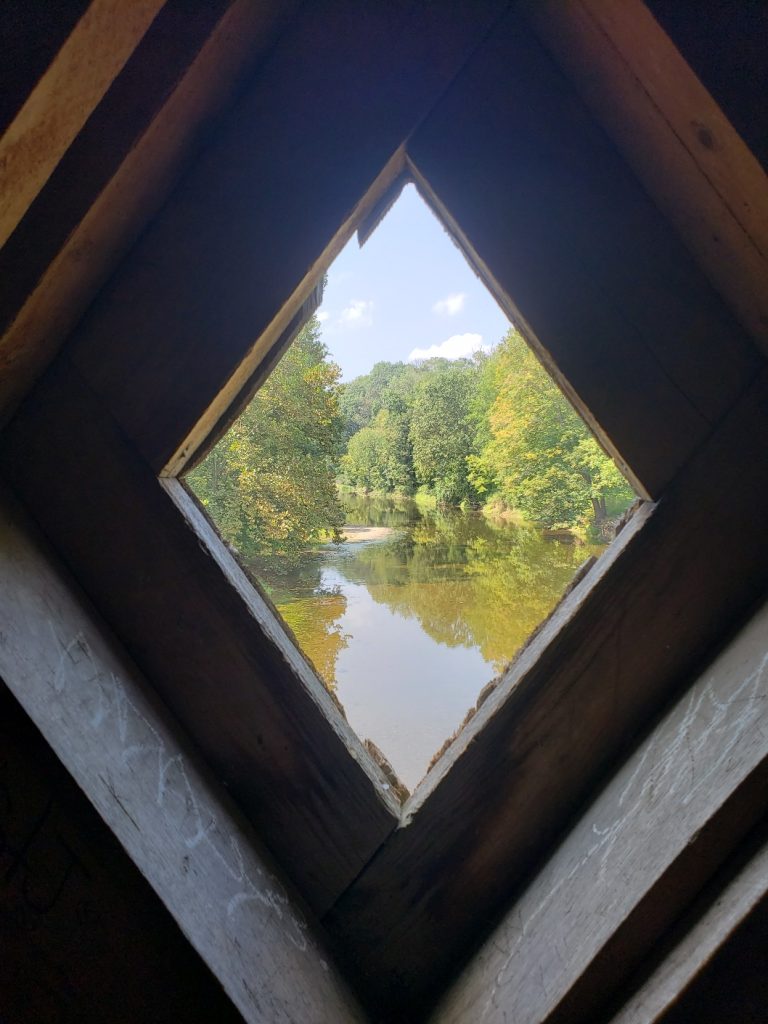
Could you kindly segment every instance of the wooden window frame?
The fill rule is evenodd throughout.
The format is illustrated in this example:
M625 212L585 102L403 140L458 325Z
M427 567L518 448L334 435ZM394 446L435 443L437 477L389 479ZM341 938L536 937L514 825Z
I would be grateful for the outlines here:
M417 25L401 60L408 96L392 100L382 127L370 133L368 108L392 68L338 39L317 66L297 74L295 52L311 53L327 28L320 7L280 44L215 141L203 154L85 317L64 352L3 437L3 468L77 576L377 997L396 984L414 1001L429 999L632 740L755 598L768 570L762 498L768 491L759 440L768 392L765 366L665 221L534 37L522 15L490 1L457 21L432 77L423 75L424 54L434 55L435 25ZM399 813L377 770L324 692L285 647L284 634L174 476L224 422L311 296L313 284L356 227L376 218L405 172L411 174L504 309L519 322L554 376L654 504L645 507L524 652L490 699ZM348 106L349 132L371 140L370 153L339 153L315 131L312 169L291 168L293 189L313 194L318 222L308 225L256 142L244 142L243 125L290 154L327 95ZM274 197L278 267L263 263L264 293L252 302L238 273L245 228L237 223L246 171ZM404 26L381 24L357 13L359 36L382 50L400 45ZM532 195L549 197L551 222L534 238L531 219L515 220ZM528 175L518 197L502 172L514 151ZM729 537L728 555L715 555L715 571L703 571L701 555L714 537ZM748 479L727 461L733 446L754 454L755 471ZM590 301L606 282L626 301L603 308ZM728 509L711 496L712 466L732 497ZM217 311L235 323L232 337L216 349ZM523 83L525 104L490 103L491 96L513 97ZM108 523L101 551L92 543L95 523ZM546 306L553 275L565 294ZM505 225L519 223L522 241L511 245ZM654 312L640 308L648 294L665 303ZM740 517L739 537L730 537L734 508ZM691 597L690 573L698 571L701 585ZM483 118L469 116L488 100ZM202 295L207 273L213 298Z

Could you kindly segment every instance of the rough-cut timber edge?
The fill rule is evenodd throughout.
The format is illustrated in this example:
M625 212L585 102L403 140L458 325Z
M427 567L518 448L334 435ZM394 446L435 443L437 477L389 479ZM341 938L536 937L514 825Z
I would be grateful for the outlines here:
M415 176L511 320L519 324L544 363L602 441L647 496L657 497L751 380L761 356L566 79L519 15L512 10L495 27L409 142L406 151Z
M225 109L298 6L298 0L265 6L249 0L212 0L191 6L186 0L168 0L141 43L69 149L15 232L0 252L0 277L4 284L0 300L0 423L7 420L136 238L167 197L182 170L205 137L217 115Z
M19 508L4 488L0 493L0 566L5 589L0 616L0 675L226 990L246 1021L274 1024L360 1024L364 1018L323 952L296 896L288 892L248 825L206 773L167 712L68 577L30 529Z
M534 0L523 8L534 31L564 70L656 202L681 235L704 272L734 310L744 327L768 353L768 180L765 171L641 0L579 0L565 4L556 0Z
M434 996L538 861L644 723L702 663L709 650L763 592L768 578L768 465L764 457L764 440L768 433L768 377L762 375L656 507L641 510L530 645L403 808L403 823L323 922L351 955L354 969L367 979L373 1005L399 991L413 998Z
M657 966L644 972L644 980L629 997L621 999L621 1009L609 1016L610 1024L663 1024L667 1013L675 1009L680 999L695 987L720 952L725 949L745 923L766 904L768 897L768 820L764 820L758 831L756 847L746 861L740 850L733 859L741 861L736 872L727 864L731 876L725 885L720 884L715 893L705 891L701 896L707 903L691 909L697 914L693 923L685 918L672 930L677 933L652 955Z
M242 1016L113 834L68 773L11 692L0 679L0 925L2 932L0 987L4 1020L13 1024L139 1024L242 1024ZM13 600L7 591L2 600Z
M82 321L73 337L72 358L157 473L176 474L222 416L271 345L275 343L366 211L360 205L365 196L376 202L375 181L384 191L402 170L402 143L424 118L508 4L508 0L475 0L473 4L436 5L426 0L390 0L385 4L361 4L356 0L313 0L283 35L217 133Z
M0 438L13 484L102 614L194 740L316 912L323 912L350 883L397 823L399 806L383 776L263 597L254 588L179 481L160 482L63 355Z
M595 1019L595 1015L728 854L767 811L768 762L768 604L762 608L633 753L524 892L439 1007L433 1021L443 1024L463 1024L470 1019L479 1024L536 1024Z
M128 6L121 0L93 0L0 139L0 247L4 244L103 95L131 55L165 0L132 0Z

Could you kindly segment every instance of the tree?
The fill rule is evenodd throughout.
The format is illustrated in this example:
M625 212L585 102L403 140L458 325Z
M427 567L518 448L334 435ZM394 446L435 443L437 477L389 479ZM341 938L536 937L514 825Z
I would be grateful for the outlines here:
M246 409L196 470L186 478L225 539L246 556L280 555L291 561L312 541L326 535L337 540L344 518L335 483L341 449L343 425L338 406L339 368L328 360L328 351L320 338L320 324L314 316L304 327Z
M477 495L467 475L467 459L474 451L476 430L472 414L472 400L477 381L478 370L475 364L462 360L453 362L442 361L423 374L416 389L410 427L410 437L413 453L413 464L416 480L432 489L440 503L453 504L475 500Z
M496 491L507 505L517 509L528 519L548 527L583 527L590 519L598 525L613 511L627 506L632 497L632 491L611 460L604 454L584 423L541 366L519 333L511 329L484 366L485 386L494 396L487 409L487 429L479 455L470 458L470 476L475 486L486 493Z

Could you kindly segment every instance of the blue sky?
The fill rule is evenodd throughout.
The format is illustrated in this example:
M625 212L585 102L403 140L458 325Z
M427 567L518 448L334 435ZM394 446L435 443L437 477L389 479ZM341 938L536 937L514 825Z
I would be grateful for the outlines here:
M455 358L498 344L508 327L507 319L412 185L408 187L361 250L355 235L330 267L323 304L318 312L323 328L323 339L342 371L342 379L347 380L368 372L377 360L403 361L437 355Z

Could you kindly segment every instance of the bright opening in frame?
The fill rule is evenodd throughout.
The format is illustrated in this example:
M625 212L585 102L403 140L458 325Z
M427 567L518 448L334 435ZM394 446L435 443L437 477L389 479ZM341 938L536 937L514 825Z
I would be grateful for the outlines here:
M410 184L361 250L353 239L329 269L322 305L301 330L245 410L185 481L254 582L270 599L306 658L342 705L349 722L377 759L386 758L408 790L420 782L435 754L458 729L491 679L499 676L574 581L613 538L636 495Z

